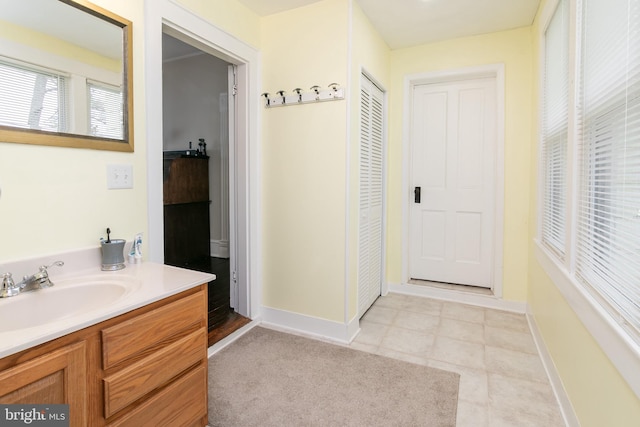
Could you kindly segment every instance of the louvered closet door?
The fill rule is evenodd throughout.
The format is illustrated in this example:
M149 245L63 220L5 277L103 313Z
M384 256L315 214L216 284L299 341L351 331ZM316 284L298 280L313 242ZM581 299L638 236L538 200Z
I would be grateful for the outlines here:
M383 190L383 92L363 75L361 86L360 172L359 238L358 255L358 302L359 316L363 315L380 294L382 275L382 224Z

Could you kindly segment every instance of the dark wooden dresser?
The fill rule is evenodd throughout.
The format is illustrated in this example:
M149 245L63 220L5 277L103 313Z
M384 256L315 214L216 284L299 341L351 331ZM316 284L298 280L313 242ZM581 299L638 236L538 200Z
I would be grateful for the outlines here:
M164 242L165 264L188 268L193 265L201 264L208 261L210 257L209 186L208 156L192 157L172 152L167 152L163 160L164 176Z
M187 156L185 152L172 152L164 152L164 240L165 264L200 271L216 274L216 280L208 283L208 332L224 324L230 313L229 298L230 276L228 259L210 258L210 213L208 156Z

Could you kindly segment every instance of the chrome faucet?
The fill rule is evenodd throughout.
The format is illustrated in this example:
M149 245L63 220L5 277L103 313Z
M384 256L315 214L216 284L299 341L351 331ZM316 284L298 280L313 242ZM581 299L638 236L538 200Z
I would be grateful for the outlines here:
M39 271L31 275L24 276L22 280L16 284L12 276L12 273L4 273L2 276L2 282L0 288L0 298L10 297L15 296L21 293L50 287L54 285L51 281L48 274L48 268L55 266L62 267L65 263L62 261L57 261L49 265L44 265L39 267Z

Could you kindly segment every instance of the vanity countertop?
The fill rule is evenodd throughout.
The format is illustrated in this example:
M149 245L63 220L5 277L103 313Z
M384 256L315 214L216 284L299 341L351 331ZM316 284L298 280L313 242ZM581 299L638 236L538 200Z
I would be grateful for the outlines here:
M53 269L50 275L54 287L30 292L7 298L0 298L0 358L13 354L95 324L205 283L215 279L215 275L149 262L145 262L138 264L132 264L119 271L101 271L99 266L57 275ZM123 290L112 302L102 303L101 297L87 288L96 285L95 292L100 292L99 285L114 283ZM92 308L83 311L81 301L86 293L87 299L94 299ZM20 307L28 321L21 325L20 319L15 319L16 307ZM53 320L42 321L43 316L47 316L47 306L58 314L52 316ZM83 282L93 283L82 290ZM51 307L50 301L53 297L56 307ZM64 296L61 300L60 295L70 295L69 300ZM37 321L30 322L35 317Z

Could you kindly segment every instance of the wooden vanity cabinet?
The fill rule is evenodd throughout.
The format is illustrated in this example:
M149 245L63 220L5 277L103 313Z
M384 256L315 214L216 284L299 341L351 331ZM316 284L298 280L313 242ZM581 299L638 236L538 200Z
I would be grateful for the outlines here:
M70 403L71 426L205 426L207 422L207 332L206 328L207 288L205 284L179 294L0 360L0 403Z

